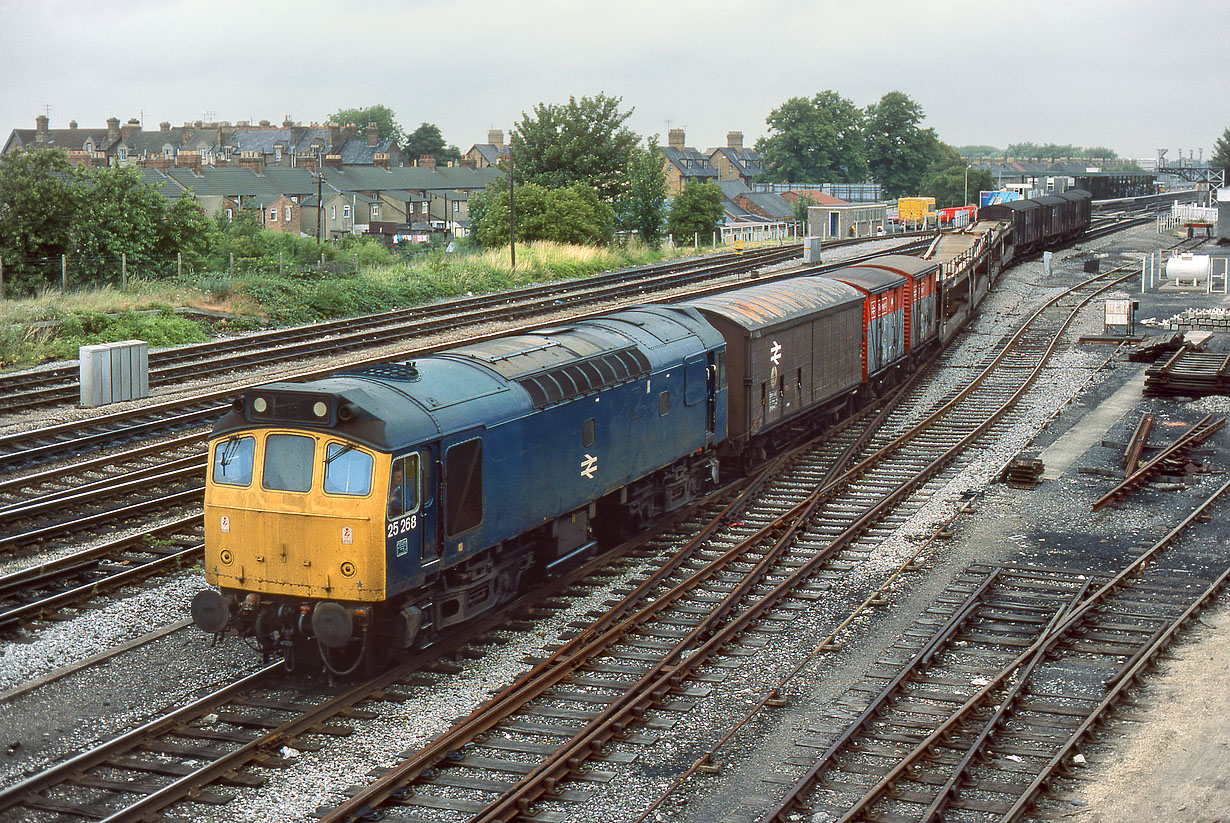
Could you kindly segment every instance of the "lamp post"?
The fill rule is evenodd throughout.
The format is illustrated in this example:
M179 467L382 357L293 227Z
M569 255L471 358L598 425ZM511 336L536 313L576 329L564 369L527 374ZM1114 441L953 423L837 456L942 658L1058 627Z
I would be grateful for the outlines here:
M969 205L968 190L968 173L970 169L970 165L968 162L965 169L965 191L964 196L963 205Z

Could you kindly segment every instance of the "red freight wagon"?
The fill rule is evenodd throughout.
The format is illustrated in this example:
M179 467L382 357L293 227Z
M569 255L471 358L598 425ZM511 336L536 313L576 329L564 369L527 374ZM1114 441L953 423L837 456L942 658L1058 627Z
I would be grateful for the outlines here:
M922 349L938 337L939 329L939 263L905 255L887 255L849 268L854 269L880 269L906 277L909 281L907 292L909 308L905 315L905 338L907 351L913 352Z
M906 348L905 319L907 313L909 280L903 275L881 269L848 267L824 276L854 287L865 295L863 318L864 329L862 352L864 380L872 380L890 368L903 362L907 354Z

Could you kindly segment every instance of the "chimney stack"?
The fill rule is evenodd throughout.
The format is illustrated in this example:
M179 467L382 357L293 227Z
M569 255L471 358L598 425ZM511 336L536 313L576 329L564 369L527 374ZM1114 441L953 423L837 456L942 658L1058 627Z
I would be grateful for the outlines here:
M367 147L374 147L378 145L380 141L380 138L378 124L374 122L368 122L366 135Z
M108 141L112 141L118 139L120 135L120 131L119 127L120 123L119 118L115 117L107 118L107 137Z
M169 132L171 125L169 121L161 121L159 127L161 132Z
M68 125L69 129L76 130L78 127L78 122L75 120L70 120Z
M682 151L685 147L685 129L670 129L668 133L668 146Z
M493 145L500 149L504 148L503 147L504 134L502 130L488 130L488 143Z
M49 131L49 118L45 115L38 115L36 118L36 132L35 139L39 142L47 142Z
M336 148L340 145L341 128L337 123L331 122L328 124L329 144L330 148Z
M436 167L436 161L433 155L426 154L421 155L416 165L420 167L428 168L434 171Z
M737 150L741 150L744 148L743 141L743 133L740 131L730 131L727 136L728 144L728 148Z
M141 131L140 121L135 118L130 118L121 129L121 133L125 139L136 133Z

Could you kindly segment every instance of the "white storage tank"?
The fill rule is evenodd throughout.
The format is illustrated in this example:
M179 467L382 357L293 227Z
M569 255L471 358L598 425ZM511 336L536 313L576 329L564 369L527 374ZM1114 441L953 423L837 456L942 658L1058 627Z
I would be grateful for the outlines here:
M1188 253L1171 256L1166 262L1166 277L1173 280L1176 285L1183 285L1189 282L1192 286L1196 286L1203 282L1207 282L1210 274L1211 262L1210 256Z

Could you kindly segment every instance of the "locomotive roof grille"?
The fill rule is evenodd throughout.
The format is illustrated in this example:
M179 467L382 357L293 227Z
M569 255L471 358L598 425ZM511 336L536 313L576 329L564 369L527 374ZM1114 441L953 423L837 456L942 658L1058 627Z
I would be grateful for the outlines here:
M407 363L382 363L365 365L346 370L342 374L407 382L417 382L420 378L420 374L414 362Z
M650 366L648 359L638 349L630 348L621 351L608 353L586 360L564 365L518 380L518 384L527 391L534 406L540 408L579 397L640 376L649 372Z

